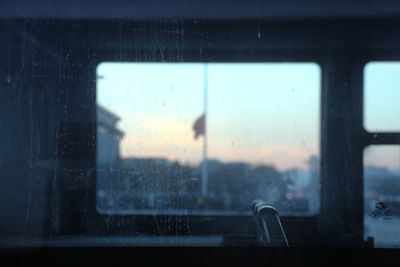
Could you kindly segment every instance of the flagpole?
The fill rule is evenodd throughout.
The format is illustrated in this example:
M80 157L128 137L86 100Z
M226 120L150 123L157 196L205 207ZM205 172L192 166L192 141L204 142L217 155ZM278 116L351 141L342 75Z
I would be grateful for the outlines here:
M207 159L207 134L208 136L207 121L208 117L207 112L207 105L208 81L208 65L209 64L205 63L204 68L204 117L205 115L204 126L203 147L203 158L202 171L201 188L201 192L203 197L207 197L208 191L208 180Z

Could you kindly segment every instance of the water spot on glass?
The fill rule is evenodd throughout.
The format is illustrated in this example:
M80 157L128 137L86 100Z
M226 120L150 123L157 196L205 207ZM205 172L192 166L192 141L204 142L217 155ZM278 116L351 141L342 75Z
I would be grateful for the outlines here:
M387 205L383 202L380 202L376 203L375 207L378 209L383 209L387 208Z

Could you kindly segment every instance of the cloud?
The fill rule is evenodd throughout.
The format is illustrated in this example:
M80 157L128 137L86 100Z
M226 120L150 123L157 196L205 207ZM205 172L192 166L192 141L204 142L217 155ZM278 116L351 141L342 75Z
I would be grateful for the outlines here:
M226 161L244 161L256 164L265 164L272 165L282 170L295 167L305 169L307 165L306 161L310 155L310 153L303 149L298 149L288 145L279 145L275 144L267 145L258 148L244 147L236 148L234 143L229 146L223 145L216 145L209 148L210 154L209 152L210 157L220 158Z
M163 157L172 160L178 160L182 162L198 163L202 158L202 139L195 140L192 125L194 121L180 120L172 118L141 115L136 117L124 118L124 126L125 136L121 142L121 153L123 157ZM225 162L235 162L240 161L255 164L266 164L273 165L279 169L296 168L307 168L306 161L311 154L317 154L317 144L309 144L305 147L302 141L288 137L275 140L276 133L262 142L257 135L239 138L240 134L236 133L228 135L221 131L213 132L209 131L209 137L208 154L209 158L215 158ZM243 129L242 133L247 133ZM288 139L284 144L281 143Z

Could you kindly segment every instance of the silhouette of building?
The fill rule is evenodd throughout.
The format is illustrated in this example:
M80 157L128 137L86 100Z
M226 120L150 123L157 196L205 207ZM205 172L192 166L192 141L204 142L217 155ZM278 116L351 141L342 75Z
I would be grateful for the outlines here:
M309 199L310 203L309 208L309 212L313 214L319 211L320 205L319 206L320 201L320 197L319 192L320 194L319 185L319 159L316 155L312 155L308 160L310 175L310 181L308 193L309 193Z
M120 159L120 141L123 136L123 132L117 129L117 124L120 119L114 114L103 107L97 105L97 194L98 208L102 209L106 207L114 206L120 197L121 193L121 188L124 188L124 184L119 177L118 166Z
M115 163L119 160L120 156L120 141L124 135L122 131L118 130L116 124L120 119L116 115L104 108L98 105L97 108L97 162L101 164L111 164Z

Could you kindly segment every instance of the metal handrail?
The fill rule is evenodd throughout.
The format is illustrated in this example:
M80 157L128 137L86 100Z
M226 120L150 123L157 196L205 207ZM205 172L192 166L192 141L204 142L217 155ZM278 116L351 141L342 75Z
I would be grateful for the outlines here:
M287 239L281 223L278 211L272 205L267 203L260 200L255 200L252 205L253 212L255 216L257 228L258 239L260 246L285 247L289 247Z

